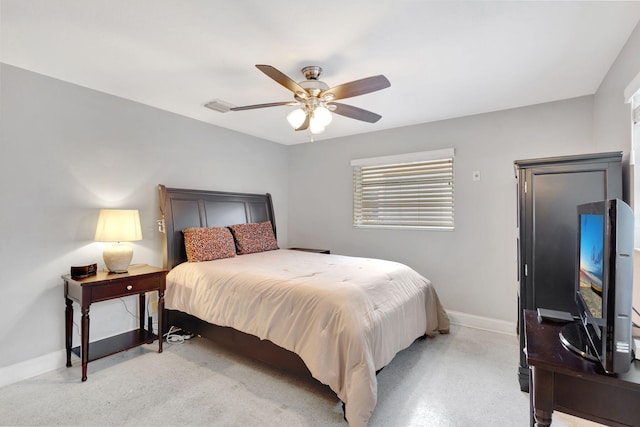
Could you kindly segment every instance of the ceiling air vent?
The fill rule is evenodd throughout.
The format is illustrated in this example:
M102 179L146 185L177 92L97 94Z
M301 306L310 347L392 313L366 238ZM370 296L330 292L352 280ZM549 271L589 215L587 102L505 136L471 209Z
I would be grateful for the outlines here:
M205 103L205 107L219 112L224 113L228 112L234 105L219 99L216 99L206 104Z

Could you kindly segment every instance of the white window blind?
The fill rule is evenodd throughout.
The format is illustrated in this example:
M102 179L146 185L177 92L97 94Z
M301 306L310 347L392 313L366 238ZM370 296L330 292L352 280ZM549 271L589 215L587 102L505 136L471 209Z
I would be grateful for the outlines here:
M454 171L453 167L454 149L434 151L356 160L352 160L354 195L353 215L354 227L414 228L454 230Z

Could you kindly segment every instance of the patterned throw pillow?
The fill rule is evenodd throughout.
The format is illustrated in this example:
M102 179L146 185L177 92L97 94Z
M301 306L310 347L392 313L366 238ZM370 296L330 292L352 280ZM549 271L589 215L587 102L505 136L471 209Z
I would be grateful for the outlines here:
M229 227L235 239L238 255L247 254L266 251L279 249L274 234L271 222L267 221L268 222L239 224Z
M224 227L213 227L209 228L190 228L183 230L186 253L189 262L198 262L233 257L236 255L236 250L234 240L228 228Z

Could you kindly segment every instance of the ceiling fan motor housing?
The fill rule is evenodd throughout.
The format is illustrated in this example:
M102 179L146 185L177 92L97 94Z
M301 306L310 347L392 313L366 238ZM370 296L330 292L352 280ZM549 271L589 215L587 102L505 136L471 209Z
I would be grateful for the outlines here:
M321 67L317 66L307 66L303 68L302 67L301 71L307 80L318 80L318 79L322 72L323 71Z
M299 82L299 85L307 91L312 97L316 97L323 91L329 89L329 86L325 83L319 80L308 80Z

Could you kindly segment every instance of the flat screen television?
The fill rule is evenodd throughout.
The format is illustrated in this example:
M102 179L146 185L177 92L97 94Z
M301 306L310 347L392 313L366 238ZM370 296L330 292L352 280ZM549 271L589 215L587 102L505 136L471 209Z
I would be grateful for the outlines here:
M632 350L632 321L634 215L630 207L619 198L580 205L577 208L578 233L575 287L575 299L578 309L579 321L566 325L561 334L561 339L565 346L587 358L598 361L606 373L623 373L628 370L633 359Z

